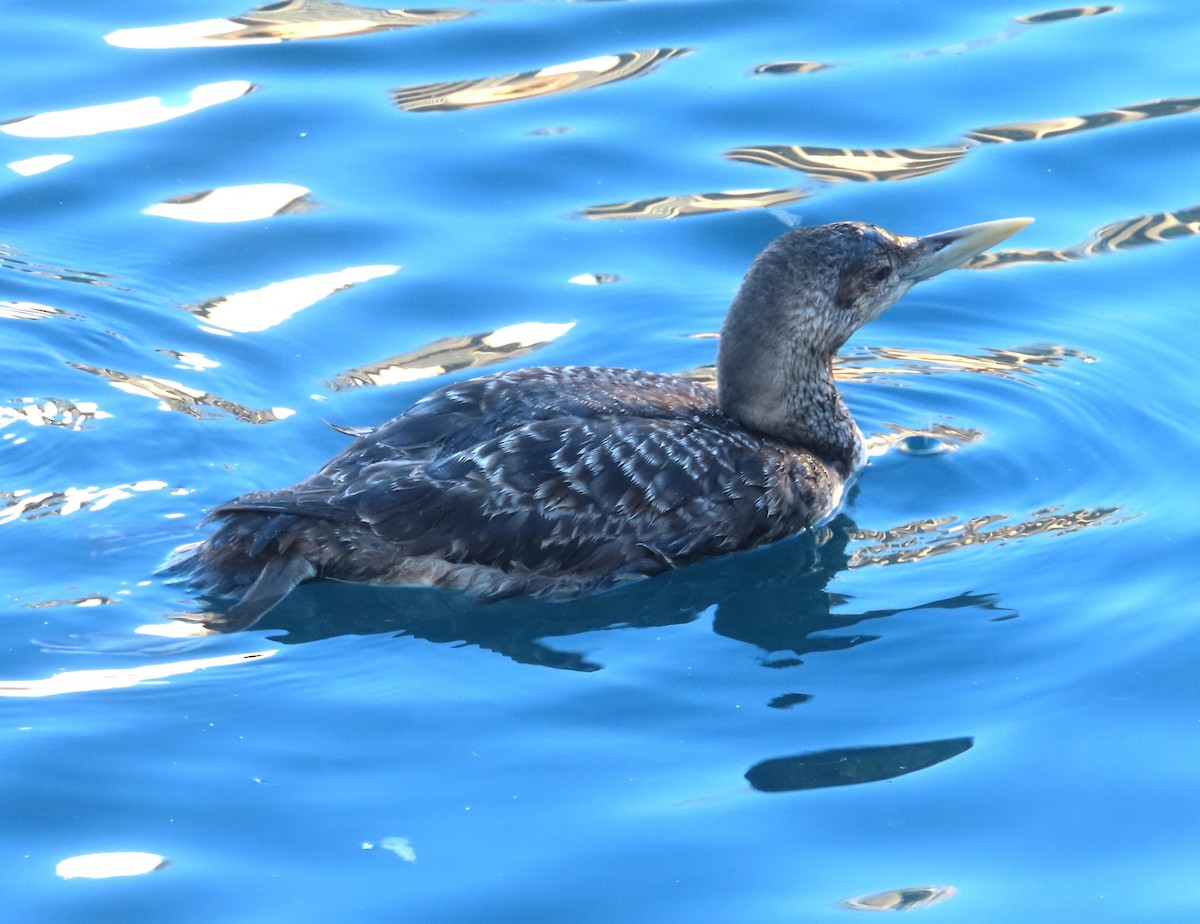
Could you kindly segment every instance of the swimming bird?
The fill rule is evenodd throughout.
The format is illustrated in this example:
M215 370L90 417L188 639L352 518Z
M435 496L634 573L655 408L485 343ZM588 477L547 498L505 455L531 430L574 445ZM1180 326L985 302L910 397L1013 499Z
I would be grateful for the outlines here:
M570 366L503 371L443 387L351 444L308 478L289 488L251 492L216 507L210 517L220 523L211 538L181 549L163 569L210 594L238 600L209 624L228 629L249 627L300 583L313 579L458 588L492 599L516 595L573 598L716 556L771 543L818 524L836 510L847 482L865 462L864 440L835 385L832 357L857 329L880 314L917 283L965 262L1024 228L1032 219L997 220L919 237L901 236L857 221L792 229L772 242L752 263L726 316L718 349L718 384L715 390L686 377L628 369Z

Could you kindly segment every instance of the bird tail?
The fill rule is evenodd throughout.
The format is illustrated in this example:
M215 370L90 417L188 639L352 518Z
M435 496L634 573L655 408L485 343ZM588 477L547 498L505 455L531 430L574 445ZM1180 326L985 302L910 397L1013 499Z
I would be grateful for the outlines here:
M211 629L224 632L238 631L251 627L301 583L317 576L317 569L309 559L276 540L281 527L276 521L282 518L248 512L228 517L225 523L210 540L178 548L157 571L171 582L182 583L211 596L237 598L237 602L220 613L207 613L198 620Z
M224 631L238 631L252 626L301 583L316 576L316 568L306 559L299 556L269 559L257 577L236 604L226 610L221 619L221 626Z

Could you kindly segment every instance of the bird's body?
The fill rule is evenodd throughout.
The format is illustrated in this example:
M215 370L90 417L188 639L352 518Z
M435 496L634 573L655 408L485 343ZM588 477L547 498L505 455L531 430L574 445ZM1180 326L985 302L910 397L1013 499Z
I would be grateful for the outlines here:
M321 578L384 584L423 584L464 589L492 598L522 594L570 598L722 554L773 542L810 527L835 510L847 480L863 460L862 438L833 384L831 358L855 328L878 314L916 281L963 261L1028 223L1014 219L923 238L898 238L874 227L850 223L791 231L766 249L751 268L725 323L719 359L719 391L680 376L596 367L533 368L484 376L440 389L347 447L309 478L288 489L248 493L213 510L221 524L211 538L184 552L168 568L211 594L241 598L225 615L228 627L249 625L304 579Z
M719 554L780 539L821 519L833 508L844 476L809 452L742 429L719 410L714 390L685 378L621 369L569 367L527 369L478 378L434 392L402 415L356 441L306 481L288 489L247 494L213 511L227 522L208 543L216 572L234 579L213 589L236 594L272 559L294 555L309 561L321 577L378 583L442 585L476 591L490 597L524 594L572 596Z

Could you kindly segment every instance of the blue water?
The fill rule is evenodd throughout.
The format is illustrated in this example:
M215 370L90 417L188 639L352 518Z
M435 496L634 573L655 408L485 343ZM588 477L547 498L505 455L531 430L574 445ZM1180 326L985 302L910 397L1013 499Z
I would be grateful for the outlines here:
M1196 231L1200 14L1190 4L1143 1L1036 16L1026 3L685 1L460 3L442 22L365 32L370 14L311 2L275 3L274 17L217 1L10 3L0 74L0 568L0 716L5 921L805 921L848 916L846 901L907 889L947 889L918 913L943 920L1193 921L1200 917L1198 607ZM841 366L846 397L865 433L889 437L834 521L811 535L571 604L483 604L429 591L312 585L246 634L172 639L137 631L204 606L153 574L172 547L195 540L206 509L245 490L291 484L346 444L329 426L379 424L436 386L488 369L569 362L704 372L726 306L751 258L790 221L867 220L909 234L1022 214L1036 217L994 268L955 272L922 285L850 342ZM148 851L168 864L144 876L62 879L60 860L111 851ZM227 187L202 213L169 201ZM427 84L524 77L430 91ZM142 108L87 109L152 97Z

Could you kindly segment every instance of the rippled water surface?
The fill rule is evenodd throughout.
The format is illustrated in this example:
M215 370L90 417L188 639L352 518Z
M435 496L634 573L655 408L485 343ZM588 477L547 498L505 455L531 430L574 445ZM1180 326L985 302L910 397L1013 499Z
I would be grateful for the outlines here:
M15 921L806 921L907 907L944 920L1195 921L1200 914L1198 610L1196 296L1200 222L1200 11L1165 0L1038 10L1019 2L684 0L482 2L400 11L291 0L252 10L222 1L18 3L9 5L0 68L0 540L3 574L0 662L4 919ZM788 223L860 219L912 234L1021 214L1038 220L1000 251L921 287L851 341L837 367L848 402L877 451L839 516L814 534L566 605L512 601L489 606L430 591L311 584L248 633L191 638L164 633L204 604L153 574L171 548L193 539L208 507L247 490L291 484L346 444L328 425L377 425L436 386L485 370L574 362L710 374L721 317L750 259Z

